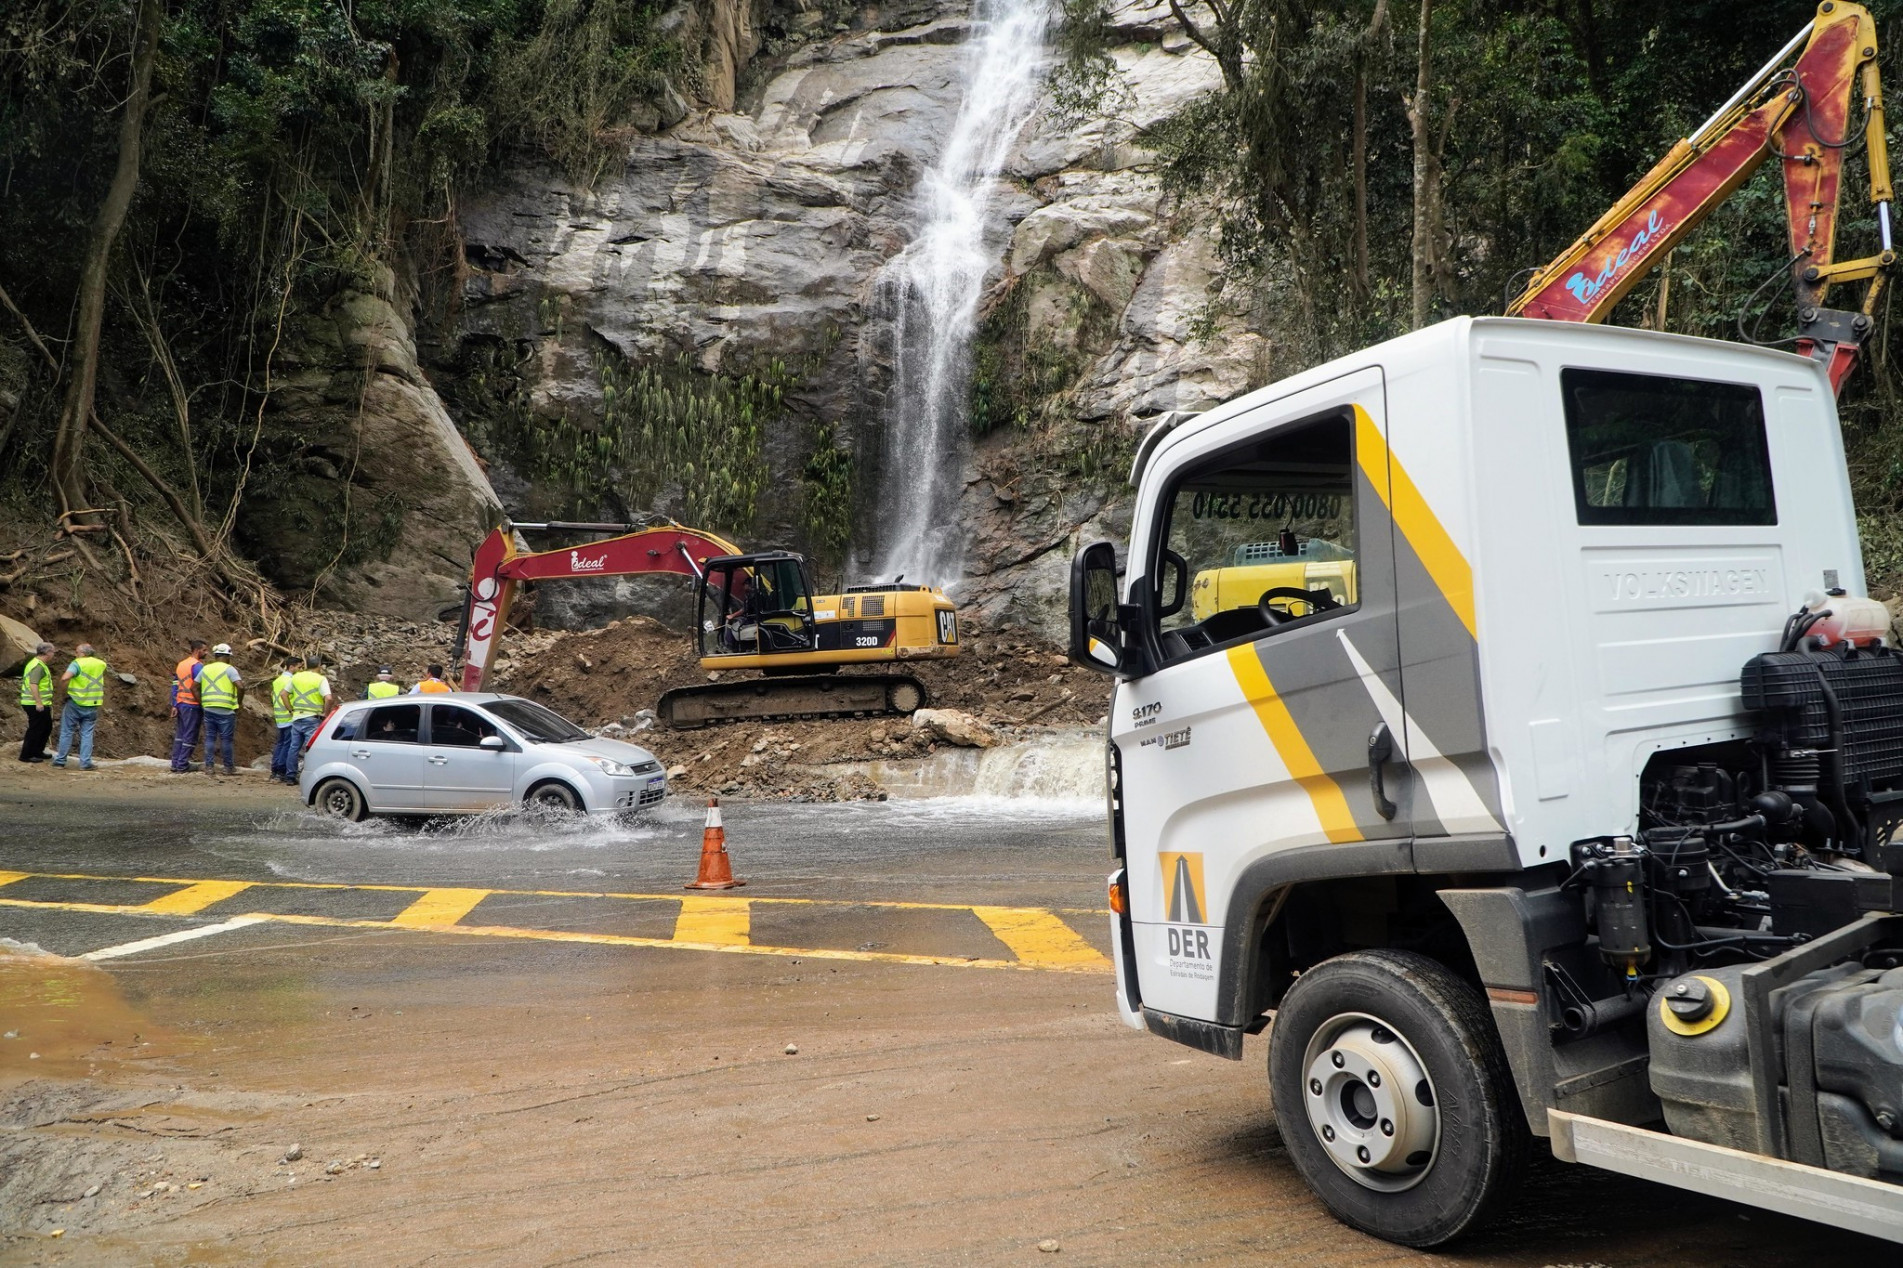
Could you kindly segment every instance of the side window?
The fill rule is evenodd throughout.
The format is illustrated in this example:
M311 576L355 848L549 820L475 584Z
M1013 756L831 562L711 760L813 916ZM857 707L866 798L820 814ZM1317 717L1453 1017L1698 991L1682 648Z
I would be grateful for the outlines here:
M368 742L416 743L419 739L421 708L420 704L404 704L380 707L370 710L357 738Z
M363 716L360 712L345 713L331 730L330 739L334 741L347 741L355 739Z
M1149 571L1158 591L1152 609L1160 649L1166 662L1263 633L1291 622L1353 608L1358 602L1352 418L1343 412L1280 428L1265 438L1216 456L1184 473L1172 490L1158 558Z
M436 704L431 706L430 731L432 746L477 747L483 737L501 734L492 722L476 713L460 706Z
M1756 386L1584 369L1564 369L1561 374L1578 521L1582 525L1771 525L1777 522L1761 395Z

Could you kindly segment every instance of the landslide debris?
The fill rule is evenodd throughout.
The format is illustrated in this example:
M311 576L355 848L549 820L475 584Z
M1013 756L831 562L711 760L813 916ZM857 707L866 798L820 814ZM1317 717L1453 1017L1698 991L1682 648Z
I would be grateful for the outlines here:
M908 663L905 667L927 684L932 708L968 715L972 722L918 728L906 717L729 723L693 731L671 731L652 722L651 710L663 691L722 679L699 668L690 637L646 617L628 617L595 631L529 636L547 640L530 654L518 649L510 666L495 676L495 689L537 700L581 724L647 747L669 767L675 791L804 800L851 800L884 796L876 782L842 764L926 756L959 733L1005 741L1033 736L1037 728L1091 726L1102 720L1108 697L1108 679L1073 666L1054 645L1012 630L992 631L967 621L962 655L946 661Z

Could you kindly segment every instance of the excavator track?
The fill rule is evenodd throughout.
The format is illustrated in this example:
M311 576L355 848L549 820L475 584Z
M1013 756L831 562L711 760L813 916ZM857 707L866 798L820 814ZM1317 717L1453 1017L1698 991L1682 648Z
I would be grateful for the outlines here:
M764 677L673 689L663 694L656 707L657 718L672 729L687 730L730 721L836 717L906 715L926 705L930 699L924 683L909 674L825 674L788 677Z

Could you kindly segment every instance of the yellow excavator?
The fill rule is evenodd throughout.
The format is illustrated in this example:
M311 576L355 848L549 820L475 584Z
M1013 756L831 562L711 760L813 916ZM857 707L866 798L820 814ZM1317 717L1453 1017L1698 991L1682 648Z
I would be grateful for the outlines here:
M838 594L814 595L803 556L787 551L748 552L714 534L668 522L646 525L559 522L502 524L477 547L455 651L464 691L481 690L517 586L524 582L666 573L692 577L697 587L695 634L700 666L722 679L663 693L655 708L659 721L682 730L728 720L908 714L930 702L924 683L909 673L837 673L843 667L952 657L961 650L956 606L936 587L896 582L844 587ZM555 532L592 538L585 544L531 552L517 549L518 532ZM759 677L728 679L727 671L758 671Z

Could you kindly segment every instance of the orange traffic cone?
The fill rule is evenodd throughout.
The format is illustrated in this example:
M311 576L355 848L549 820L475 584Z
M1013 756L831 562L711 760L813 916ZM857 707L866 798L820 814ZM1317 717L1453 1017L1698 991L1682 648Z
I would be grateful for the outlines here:
M734 879L730 857L726 850L723 824L717 797L710 797L704 829L703 846L697 879L683 887L692 890L722 890L743 886L746 881Z

